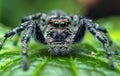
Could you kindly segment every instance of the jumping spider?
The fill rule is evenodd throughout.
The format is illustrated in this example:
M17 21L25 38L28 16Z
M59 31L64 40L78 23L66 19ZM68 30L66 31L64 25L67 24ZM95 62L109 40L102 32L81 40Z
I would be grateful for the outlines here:
M70 44L74 44L81 41L83 39L86 29L100 41L103 45L106 51L106 55L109 61L110 68L113 69L114 69L113 61L112 60L112 56L109 47L110 45L113 49L115 54L116 54L117 56L118 52L115 48L106 29L102 26L100 26L92 21L92 20L82 17L78 15L75 15L69 16L64 13L60 11L53 11L48 14L48 15L43 13L39 13L24 17L22 20L22 23L17 27L12 30L11 30L5 34L3 39L0 45L0 50L7 39L8 38L15 35L16 34L20 35L21 32L25 30L25 32L24 36L22 40L22 48L23 64L23 68L24 70L28 69L28 58L27 60L28 54L28 42L29 42L31 37L32 37L38 42L47 45L47 43L50 47L49 46L49 51L52 55L56 55L60 54L63 55L67 55L70 51ZM17 43L17 39L16 38L15 43ZM103 33L104 35L100 34Z

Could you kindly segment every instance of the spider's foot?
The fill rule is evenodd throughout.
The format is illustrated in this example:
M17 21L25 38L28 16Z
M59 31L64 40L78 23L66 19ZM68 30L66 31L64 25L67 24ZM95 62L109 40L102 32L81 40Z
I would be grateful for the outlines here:
M115 51L115 55L119 55L119 52L117 51Z
M115 67L112 65L110 65L110 69L113 70L115 70Z
M23 69L24 71L28 70L29 66L28 61L26 56L23 56Z
M17 46L17 41L14 41L13 44L15 46Z
M23 70L25 71L29 69L29 67L28 63L27 63L23 65Z
M3 44L0 43L0 51L1 51Z

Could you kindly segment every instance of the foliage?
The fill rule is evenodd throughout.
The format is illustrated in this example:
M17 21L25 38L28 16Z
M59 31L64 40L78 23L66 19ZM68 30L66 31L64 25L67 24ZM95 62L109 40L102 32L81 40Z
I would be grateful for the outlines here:
M29 45L30 45L29 54L29 59L30 67L28 71L23 71L22 68L22 63L21 46L21 42L18 43L18 46L12 46L14 38L12 38L8 39L2 50L0 52L0 76L40 76L114 76L119 76L120 74L120 56L113 55L114 61L115 67L116 65L116 70L114 70L114 71L109 68L108 63L106 57L104 53L104 49L103 49L101 44L100 44L97 39L95 42L94 36L93 38L89 33L86 33L86 37L85 38L81 44L77 44L73 46L71 46L72 48L72 52L67 56L66 57L60 56L55 57L51 56L47 50L48 50L48 46L45 46L37 43L32 40L31 41ZM113 27L117 23L115 22L114 22L116 18L112 18L113 20L112 25L111 22L108 21L111 20L111 18L107 18L109 19L102 19L97 22L105 26L109 31L111 35L114 42L119 50L120 50L120 37L118 36L120 32L119 29ZM9 28L3 27L1 25L0 30L1 30L0 35L0 41L3 36L5 32L7 32ZM91 56L91 52L93 52L96 54L93 56ZM112 50L111 51L113 54ZM117 24L119 24L118 22ZM114 30L115 29L117 30Z

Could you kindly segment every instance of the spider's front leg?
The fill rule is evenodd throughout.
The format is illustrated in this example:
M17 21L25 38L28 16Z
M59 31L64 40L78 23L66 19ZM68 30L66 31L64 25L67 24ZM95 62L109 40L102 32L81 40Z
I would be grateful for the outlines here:
M28 50L28 43L30 40L30 38L34 31L35 27L35 24L32 20L31 24L28 25L26 29L26 32L22 40L22 48L23 62L23 69L26 70L28 69L28 52L27 54Z
M28 16L23 17L21 21L23 23L27 21L34 20L40 20L40 24L41 26L39 27L43 28L43 26L45 23L45 19L47 15L43 13L35 13L37 14L33 14ZM17 45L19 38L21 33L17 33L15 40L13 44L16 45Z
M23 43L22 48L23 62L23 69L26 70L28 69L28 52L27 54L28 50L28 43L30 40L30 39L32 35L35 39L36 40L41 43L46 44L45 39L42 33L40 28L38 27L40 26L36 26L38 25L34 22L36 21L31 21L31 23L27 26L25 35L24 36L22 40L22 45Z
M29 21L22 23L21 25L17 27L12 30L11 30L5 34L3 39L0 44L0 50L1 50L5 42L9 37L13 36L18 33L21 33L26 27L29 23Z
M72 20L74 24L74 26L76 33L73 39L74 40L73 43L76 43L82 41L83 38L85 34L86 28L84 24L83 23L82 17L78 15L74 15L70 17L72 17Z
M102 43L106 51L106 54L109 61L110 68L113 70L115 69L114 66L112 58L112 55L109 48L109 44L108 39L103 36L94 26L95 26L95 22L94 24L91 20L85 18L84 21L84 22L86 26L90 32L92 34Z
M44 20L46 16L46 14L42 13L37 13L32 15L26 16L23 18L22 17L22 22L25 22L31 20L35 20L40 19L44 22L46 20Z

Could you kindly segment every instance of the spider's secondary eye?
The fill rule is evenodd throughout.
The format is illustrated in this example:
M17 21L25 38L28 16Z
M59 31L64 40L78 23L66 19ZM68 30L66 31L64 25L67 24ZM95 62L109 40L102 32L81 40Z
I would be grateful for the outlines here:
M54 28L55 26L56 28L59 27L58 21L57 23L55 20L54 24Z
M53 25L53 22L49 22L50 25Z
M61 27L66 27L66 23L65 22L61 22Z

